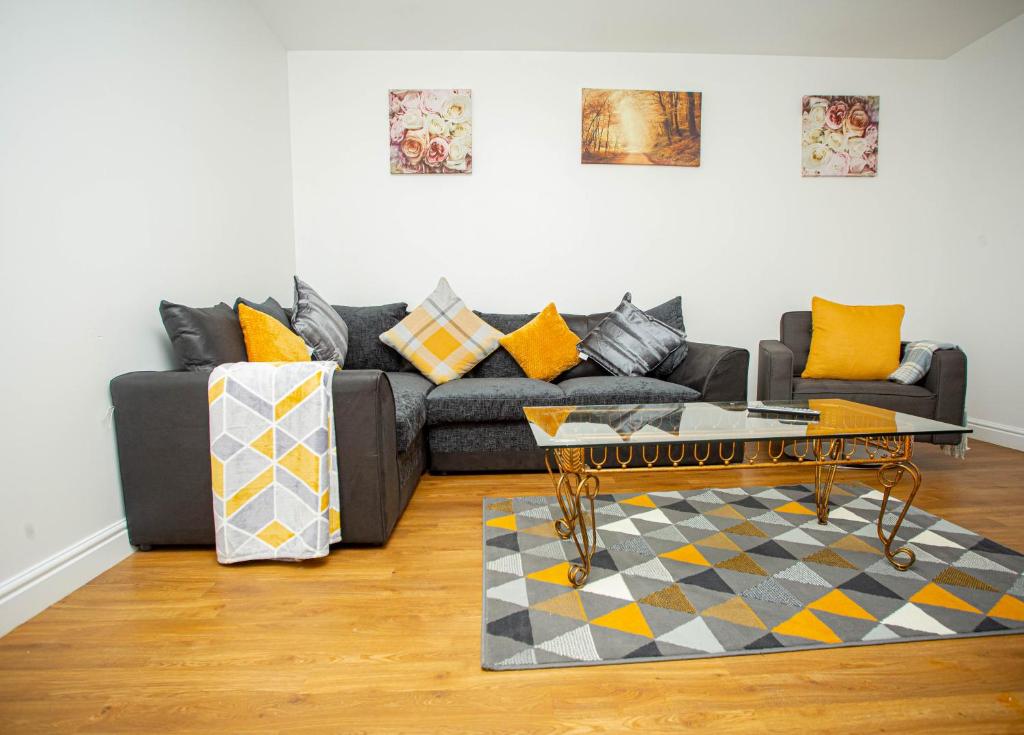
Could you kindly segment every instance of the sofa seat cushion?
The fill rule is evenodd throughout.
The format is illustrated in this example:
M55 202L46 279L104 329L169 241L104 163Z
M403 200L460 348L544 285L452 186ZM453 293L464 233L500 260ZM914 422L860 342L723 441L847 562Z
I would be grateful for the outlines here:
M798 400L809 400L819 398L837 398L925 417L934 416L936 395L922 385L903 385L884 380L874 381L862 381L831 379L815 379L793 378L793 399Z
M419 374L406 372L390 372L386 374L390 383L394 397L396 420L396 447L399 452L407 451L426 423L427 410L426 397L434 384Z
M525 406L546 405L561 405L565 403L565 395L560 386L527 378L465 378L448 382L434 388L427 397L427 423L431 426L454 423L473 423L519 420L524 418L521 408Z
M643 377L593 376L566 379L556 385L565 392L567 405L585 405L687 402L699 400L701 394L689 387L653 378Z

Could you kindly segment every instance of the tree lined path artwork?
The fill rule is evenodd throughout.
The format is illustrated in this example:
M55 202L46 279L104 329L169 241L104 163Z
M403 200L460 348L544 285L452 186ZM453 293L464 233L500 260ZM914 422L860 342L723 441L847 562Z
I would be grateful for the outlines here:
M583 163L686 166L697 167L700 163L701 92L584 89L582 104L581 159Z

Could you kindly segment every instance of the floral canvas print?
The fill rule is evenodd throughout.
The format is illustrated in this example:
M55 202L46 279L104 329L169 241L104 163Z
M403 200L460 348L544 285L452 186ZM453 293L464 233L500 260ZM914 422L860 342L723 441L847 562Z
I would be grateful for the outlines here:
M701 92L584 89L582 104L581 163L659 165L697 167L700 163Z
M802 176L876 176L878 167L878 128L879 96L841 96L818 95L803 97L802 126Z
M472 172L472 152L471 89L433 89L429 90L389 90L390 169L392 174L467 174Z

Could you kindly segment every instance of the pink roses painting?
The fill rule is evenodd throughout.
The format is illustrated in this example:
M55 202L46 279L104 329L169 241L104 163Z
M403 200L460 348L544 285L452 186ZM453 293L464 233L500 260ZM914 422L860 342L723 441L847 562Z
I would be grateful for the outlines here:
M393 174L453 174L470 173L472 169L472 152L471 89L440 89L436 90L389 90L390 167Z
M818 95L803 97L802 128L802 176L875 176L877 172L879 96L838 96Z

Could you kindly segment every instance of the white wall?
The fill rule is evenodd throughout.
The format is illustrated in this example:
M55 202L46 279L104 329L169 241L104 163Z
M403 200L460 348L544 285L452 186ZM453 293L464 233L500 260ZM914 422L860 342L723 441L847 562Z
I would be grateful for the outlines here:
M1021 293L1009 280L1019 278L1020 251L1010 249L1022 184L1010 166L986 200L985 223L963 237L964 206L950 182L991 176L987 165L1004 150L988 141L988 157L974 158L949 143L948 127L955 119L965 138L989 129L1001 115L979 95L978 105L953 112L948 94L951 62L706 55L446 52L289 52L297 267L336 303L419 302L443 273L472 307L492 311L536 311L552 298L563 311L607 311L628 288L642 307L682 293L688 331L694 340L744 346L752 350L751 383L756 375L756 344L760 338L777 337L781 312L808 307L814 294L849 303L907 303L904 337L955 340L971 355L971 415L1024 426L1020 399L1009 409L1002 399L1015 385L1010 371L1024 359L1019 344L1006 345L1007 319L991 319L992 309ZM579 164L580 96L582 87L696 90L703 92L702 161L698 169ZM474 100L474 172L469 176L393 176L387 171L386 92L389 87L472 87ZM875 178L805 179L800 177L800 97L814 93L872 94L881 96L879 175ZM963 268L983 231L989 233L985 261ZM1009 141L1019 115L1008 114L997 122ZM984 71L1012 84L992 58Z
M128 370L168 368L171 354L156 308L161 297L201 306L239 295L287 297L294 258L291 218L286 59L282 48L247 2L191 0L60 2L0 2L0 288L6 308L0 378L2 394L0 512L0 634L131 552L126 541L112 430L107 418L109 378Z
M1019 141L1024 113L1024 16L1020 16L943 62L948 68L949 85L943 112L948 124L947 149L953 164L947 177L951 188L947 216L947 251L935 264L949 273L955 289L948 331L963 343L971 358L969 410L979 437L1024 451L1024 323L1024 289L1021 282L1024 266L1024 148Z

